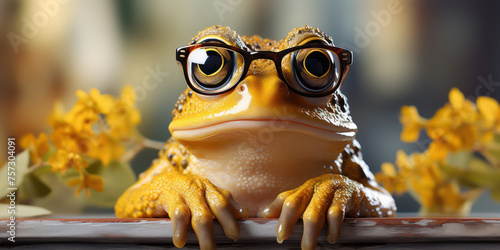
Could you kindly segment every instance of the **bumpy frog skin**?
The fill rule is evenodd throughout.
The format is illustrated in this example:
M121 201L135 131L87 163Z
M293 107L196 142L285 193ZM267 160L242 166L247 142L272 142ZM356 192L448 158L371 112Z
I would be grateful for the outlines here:
M302 249L314 249L323 226L327 221L327 240L332 243L338 242L343 217L393 216L396 209L393 198L382 187L378 186L362 157L359 144L354 138L357 127L352 121L345 96L338 90L327 97L303 97L289 90L279 78L273 61L260 59L253 61L244 79L231 91L218 95L209 96L196 93L188 89L179 98L172 113L174 118L169 127L172 137L148 170L140 175L138 182L127 190L118 201L115 207L117 217L170 217L172 221L174 246L181 247L186 243L188 224L192 225L202 249L216 248L213 230L213 217L219 221L227 237L236 241L240 232L236 219L255 217L279 218L277 228L277 241L281 243L290 236L297 221L302 216L304 227ZM285 39L278 41L252 36L240 36L227 27L213 26L202 31L192 39L191 45L208 39L215 40L250 51L277 51L315 41L333 46L332 38L317 29L306 26L292 30Z

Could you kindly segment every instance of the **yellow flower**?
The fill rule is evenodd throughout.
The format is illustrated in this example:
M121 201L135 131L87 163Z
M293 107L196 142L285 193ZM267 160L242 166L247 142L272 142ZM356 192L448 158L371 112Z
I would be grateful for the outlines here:
M398 152L398 156L397 163L400 168L400 171L408 171L406 175L402 175L399 171L398 176L402 179L401 182L408 182L409 188L414 198L419 201L424 211L431 212L450 212L457 211L467 200L464 195L461 194L457 183L446 179L441 172L439 162L434 159L428 151L421 153L413 153L409 158L402 152Z
M32 160L34 163L38 163L42 162L43 158L43 157L50 149L50 147L47 135L44 133L39 134L38 139L37 137L36 139L34 135L30 133L22 137L20 141L20 146L25 149L31 148L30 149L30 156Z
M442 182L442 176L440 172L439 167L433 159L425 152L421 154L416 153L412 154L411 159L415 170L412 176L409 177L410 186L417 199L418 199L423 207L430 207L438 203L438 197L436 197L436 186Z
M405 180L398 175L397 175L393 164L387 162L382 164L382 172L376 174L375 177L378 182L380 182L382 186L384 186L389 193L393 193L395 192L400 195L400 194L404 193L407 189L406 184L406 180Z
M48 122L54 131L55 130L61 126L62 126L68 123L64 120L64 118L65 112L61 101L56 101L53 107L53 109L50 115L49 116Z
M124 153L125 149L119 140L105 133L100 133L97 138L97 141L94 147L91 148L88 153L89 156L95 158L100 159L104 166L107 166L111 160L116 160L120 158Z
M472 203L482 192L484 188L479 187L462 194L459 184L464 181L459 177L449 173L449 164L447 156L450 152L464 151L472 155L478 153L484 156L486 160L495 165L497 160L498 143L492 139L500 133L500 104L495 100L488 97L478 97L477 105L468 100L464 96L456 87L449 92L449 102L437 111L431 119L427 120L420 117L416 108L412 106L402 106L400 120L403 126L401 141L412 142L417 140L421 129L425 128L428 135L432 140L427 150L421 154L415 153L408 157L403 151L398 151L396 162L397 169L391 163L383 163L382 171L376 174L376 178L389 191L403 192L408 189L416 200L421 204L422 212L439 213L465 213ZM406 186L397 186L404 182Z
M50 136L51 140L56 148L60 149L64 149L68 151L77 153L84 154L88 153L91 149L95 147L97 143L92 130L83 130L78 133L72 125L72 124L63 122L65 123L59 123L57 129L54 129L53 133Z
M414 167L410 159L403 150L398 150L396 156L396 162L395 162L398 168L398 172L401 177L406 178L412 175L414 170Z
M86 192L87 197L91 197L91 188L97 191L98 192L103 192L104 190L104 181L102 177L98 175L90 174L83 172L82 171L80 178L68 181L68 186L74 186L79 185L79 186L74 196L78 196L80 192L85 188Z
M78 154L77 153L69 152L68 151L63 149L58 149L54 154L53 153L49 159L49 164L51 165L52 169L53 172L60 171L58 172L64 173L71 167L72 167L77 170L79 170L88 167L88 162L87 162Z
M119 138L126 138L131 136L134 130L136 125L140 123L141 119L139 110L134 107L135 97L135 93L130 85L126 85L123 89L121 93L121 97L115 104L106 117L106 121L110 128L111 134Z
M397 175L396 169L395 168L393 164L385 162L385 163L382 164L381 169L384 174L391 178L395 178Z
M382 166L382 172L376 173L376 178L390 193L395 192L401 194L405 192L409 189L414 197L421 205L424 209L433 211L437 208L454 208L463 201L460 192L450 193L447 197L445 193L452 189L456 184L448 182L442 174L438 163L430 156L429 152L419 153L414 153L408 156L400 149L397 154L396 162L397 170L391 163L384 163Z
M428 152L430 156L431 157L437 160L444 160L448 154L449 148L446 144L433 141L434 142L431 142L428 148Z
M430 146L431 155L442 161L449 151L454 152L461 150L468 150L472 149L476 141L479 136L479 132L476 123L478 119L478 112L474 104L470 101L465 99L462 93L458 89L454 88L450 91L449 98L449 103L437 111L435 115L430 119L426 127L427 133L433 141Z
M401 114L400 121L403 126L403 129L400 137L403 142L415 142L419 137L420 132L427 122L426 120L419 115L418 111L415 106L403 106L401 109Z
M496 100L492 98L488 97L478 97L476 103L477 101L477 106L482 118L483 124L483 132L485 133L483 142L488 142L492 140L494 133L500 131L500 106Z
M462 122L471 123L476 121L477 117L477 110L475 106L471 101L467 100L461 92L456 88L451 88L449 95L449 101L452 108L455 113L453 113L462 119L458 120L451 120L457 122L456 126L462 123Z
M446 213L453 212L457 211L467 199L464 198L460 192L460 189L457 183L448 181L437 186L436 195L439 201L440 212Z
M375 176L378 181L391 193L395 192L398 194L402 194L407 191L407 178L413 174L414 168L407 155L401 150L399 150L396 159L397 171L393 164L387 162L382 164L381 168L382 172L376 174Z
M108 114L113 106L115 101L113 97L109 95L102 95L96 88L91 89L89 95L80 89L76 93L79 99L75 105L65 116L65 121L74 125L75 129L79 132L83 130L91 130L91 126L98 118L98 114Z

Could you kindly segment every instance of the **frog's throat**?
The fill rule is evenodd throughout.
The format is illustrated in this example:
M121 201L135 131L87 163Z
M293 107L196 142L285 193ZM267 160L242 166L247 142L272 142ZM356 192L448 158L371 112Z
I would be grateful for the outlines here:
M265 136L277 132L286 132L306 134L327 141L350 141L354 138L357 128L338 126L331 126L325 127L300 121L275 119L237 119L195 127L185 128L180 128L172 129L172 136L178 140L185 141L198 141L222 134L231 134L231 132L252 131L257 132L257 134Z

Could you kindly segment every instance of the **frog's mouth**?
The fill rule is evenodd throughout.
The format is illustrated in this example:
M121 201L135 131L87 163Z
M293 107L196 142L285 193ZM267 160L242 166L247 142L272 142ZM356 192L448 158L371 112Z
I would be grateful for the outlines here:
M185 128L171 128L172 136L178 140L193 141L197 141L220 135L226 135L230 136L234 132L253 132L260 137L267 137L272 136L273 133L280 133L284 132L305 134L329 141L349 141L353 139L356 133L357 129L356 127L333 126L331 124L327 127L315 124L306 123L301 121L276 119L237 119Z

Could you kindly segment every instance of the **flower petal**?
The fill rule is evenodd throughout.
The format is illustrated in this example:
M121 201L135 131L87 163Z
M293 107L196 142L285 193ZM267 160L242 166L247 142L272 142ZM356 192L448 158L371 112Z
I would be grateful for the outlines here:
M41 133L38 137L36 141L36 145L38 157L43 158L43 157L50 149L50 145L48 140L48 136L44 133Z
M477 98L477 106L480 113L485 119L488 127L491 127L499 117L500 109L500 107L498 103L495 99L488 97L482 96Z
M121 94L120 99L126 104L132 108L135 102L135 97L136 99L135 93L132 87L132 86L127 84L127 85L124 86L121 92Z
M51 167L53 172L59 171L63 173L68 169L69 153L69 152L63 149L58 149L54 154L53 153L49 159L49 164Z
M97 107L97 111L103 114L108 114L113 106L115 102L114 98L110 95L101 95L98 89L94 88L90 90L90 96L95 103Z
M88 177L88 185L92 188L98 192L103 192L104 190L104 181L102 177L98 175L90 174Z
M385 162L385 163L382 164L381 169L383 172L385 174L390 177L396 177L396 173L397 175L395 168L393 164Z
M401 140L405 142L414 142L419 139L420 132L426 122L419 114L415 106L403 106L401 109L400 121L403 126L402 132L400 136Z
M454 109L460 109L462 106L464 102L464 96L461 91L457 88L452 88L452 89L449 94L449 99L450 103Z

